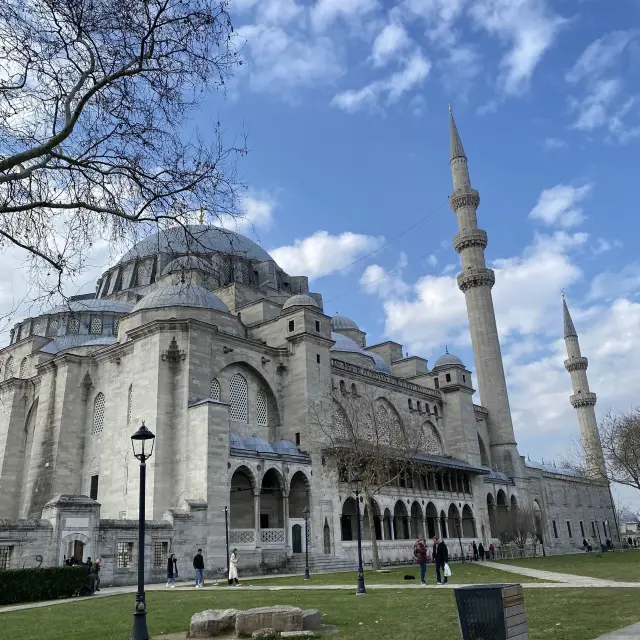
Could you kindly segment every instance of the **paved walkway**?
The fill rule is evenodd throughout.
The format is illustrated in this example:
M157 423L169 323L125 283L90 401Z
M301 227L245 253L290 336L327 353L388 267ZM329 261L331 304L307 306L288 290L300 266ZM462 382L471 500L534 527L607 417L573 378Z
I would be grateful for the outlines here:
M596 639L597 640L640 640L640 623L638 623L622 629L617 631L606 634Z

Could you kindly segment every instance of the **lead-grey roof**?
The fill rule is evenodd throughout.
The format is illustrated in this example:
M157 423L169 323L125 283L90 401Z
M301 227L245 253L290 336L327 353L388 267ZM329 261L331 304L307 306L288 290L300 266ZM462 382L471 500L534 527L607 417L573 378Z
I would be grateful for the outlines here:
M452 112L450 107L450 160L461 157L466 158L465 152L457 128Z
M316 300L312 297L306 294L297 294L287 299L282 308L283 311L292 307L299 306L309 306L319 308L319 305Z
M339 333L331 332L331 339L335 341L335 343L330 349L330 351L357 353L372 357L372 354L366 352L352 339Z
M182 256L173 260L163 269L162 274L163 276L173 273L178 273L184 270L199 270L210 274L217 275L216 271L212 265L201 258L197 256Z
M181 282L161 285L143 297L133 308L133 312L150 309L169 307L188 307L212 309L228 313L229 309L223 301L213 293L201 286L190 283Z
M435 363L434 368L442 366L452 366L456 365L460 366L464 366L464 365L460 358L452 354L446 353L437 359Z
M347 317L342 315L337 314L332 317L331 323L333 330L348 329L352 329L359 330L357 323L353 320Z
M537 469L543 471L556 474L569 476L580 477L584 477L580 473L572 469L564 467L558 467L548 464L544 464L539 462L527 460L526 465L529 468Z
M373 358L376 370L382 373L389 375L391 374L391 370L389 366L382 356L374 352L365 351L366 354Z
M208 225L186 225L185 227L177 226L158 232L140 241L121 258L120 263L125 263L131 260L149 257L161 253L178 254L199 253L222 253L236 255L259 261L272 261L271 256L255 242L235 232Z
M569 311L566 301L563 296L563 310L564 332L564 338L573 337L577 337L577 333Z
M49 314L68 313L66 312L80 313L84 311L89 312L102 312L125 313L130 313L135 305L115 300L107 299L85 299L83 300L72 300L65 304L52 308L43 315Z
M99 335L74 334L57 337L45 345L40 351L46 353L54 355L68 349L80 347L101 346L107 346L116 343L116 336Z

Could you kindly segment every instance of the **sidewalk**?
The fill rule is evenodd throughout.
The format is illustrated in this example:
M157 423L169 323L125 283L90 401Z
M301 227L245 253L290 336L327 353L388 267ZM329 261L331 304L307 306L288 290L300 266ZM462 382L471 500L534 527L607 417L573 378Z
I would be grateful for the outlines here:
M599 637L595 640L640 640L640 623L636 624L632 625L614 632L609 633Z

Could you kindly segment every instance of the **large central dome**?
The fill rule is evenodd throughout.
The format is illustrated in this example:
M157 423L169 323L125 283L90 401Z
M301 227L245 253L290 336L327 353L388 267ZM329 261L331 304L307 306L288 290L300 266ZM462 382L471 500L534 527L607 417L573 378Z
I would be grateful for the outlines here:
M255 242L235 232L213 226L203 225L179 225L158 232L140 241L121 258L120 263L126 263L132 260L145 258L159 253L180 254L192 253L197 254L220 253L231 254L262 262L274 260L271 256Z

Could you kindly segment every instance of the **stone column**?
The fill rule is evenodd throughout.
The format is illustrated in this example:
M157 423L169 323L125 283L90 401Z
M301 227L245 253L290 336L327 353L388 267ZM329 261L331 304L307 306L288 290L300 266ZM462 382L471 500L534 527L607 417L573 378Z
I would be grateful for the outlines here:
M290 535L289 516L289 511L288 492L285 496L283 493L283 505L284 523L284 527L285 547L287 555L291 555Z
M386 538L385 525L385 520L384 515L381 515L380 517L379 515L381 527L381 539L383 542Z
M423 536L425 541L428 539L427 532L426 520L426 516L423 516L422 518Z
M255 536L255 543L256 549L261 548L260 527L260 492L254 492L254 514Z

